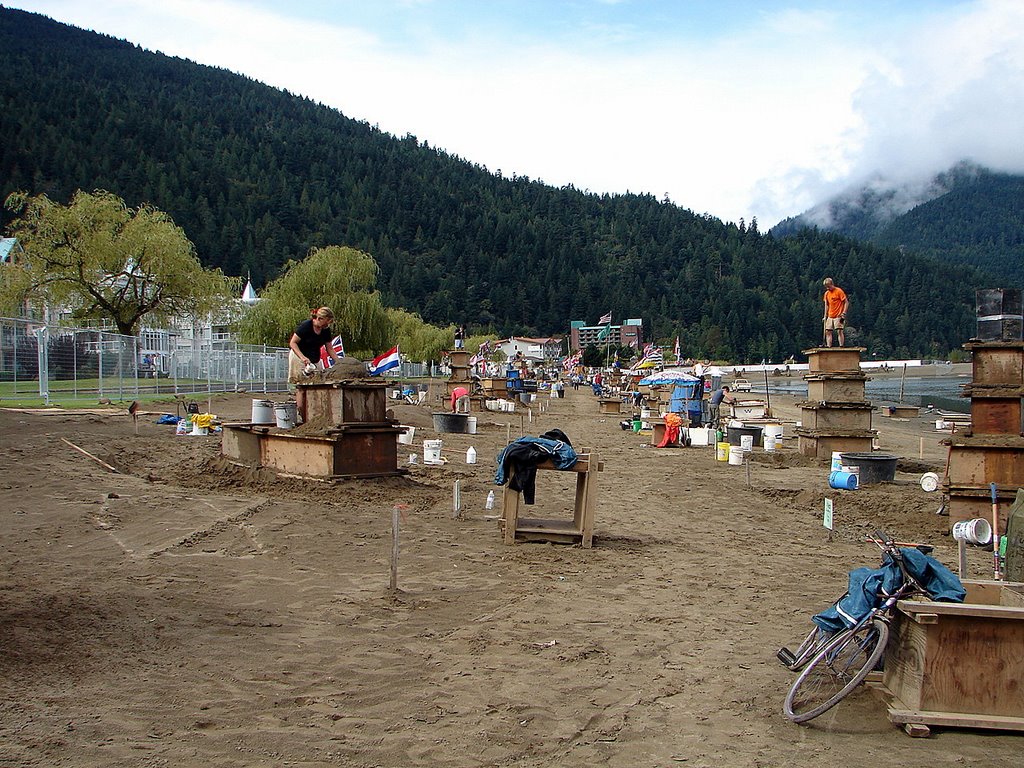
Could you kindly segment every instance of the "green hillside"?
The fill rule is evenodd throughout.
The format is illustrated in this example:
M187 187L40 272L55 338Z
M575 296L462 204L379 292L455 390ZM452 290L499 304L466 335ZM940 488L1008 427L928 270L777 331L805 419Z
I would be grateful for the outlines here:
M991 285L1018 287L1024 284L1024 177L990 171L968 163L962 163L935 177L925 188L912 193L900 188L868 186L845 193L799 216L788 219L773 228L772 233L782 237L812 225L835 233L930 258L940 263L973 266L987 273ZM905 200L921 198L910 205Z
M146 202L168 212L195 243L202 262L234 274L251 274L258 288L315 245L348 244L369 252L380 264L379 286L387 303L415 311L434 324L456 322L501 333L565 334L571 319L593 320L610 309L615 319L643 317L646 335L668 342L678 335L686 354L746 361L778 360L820 342L820 278L829 273L849 292L853 303L850 339L880 356L938 356L958 347L973 333L973 291L984 279L971 269L936 269L933 262L835 236L807 232L781 241L758 231L756 224L735 226L647 196L587 194L572 188L554 188L526 178L505 179L410 136L396 138L329 108L228 72L142 50L129 43L62 25L38 15L0 8L0 194L21 189L65 202L77 188L110 190L134 206Z

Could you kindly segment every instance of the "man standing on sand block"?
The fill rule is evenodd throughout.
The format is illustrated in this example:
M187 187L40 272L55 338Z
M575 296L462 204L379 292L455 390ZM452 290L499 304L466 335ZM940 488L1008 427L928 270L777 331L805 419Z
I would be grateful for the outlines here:
M845 323L849 304L847 296L841 288L835 285L831 277L826 277L823 281L825 292L823 297L824 307L823 326L826 347L833 347L833 330L837 331L838 341L838 346L843 347L845 343Z

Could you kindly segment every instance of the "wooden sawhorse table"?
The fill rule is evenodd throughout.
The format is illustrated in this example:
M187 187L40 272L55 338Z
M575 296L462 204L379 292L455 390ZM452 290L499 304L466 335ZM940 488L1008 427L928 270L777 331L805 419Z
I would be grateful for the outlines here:
M577 476L573 520L519 517L521 494L505 486L502 499L502 517L503 539L506 545L513 545L517 538L523 540L568 543L580 542L583 548L592 548L594 514L596 502L596 473L604 470L604 464L591 449L584 449L578 456L576 464L567 470L557 470L550 461L539 464L537 470L550 470L576 472Z

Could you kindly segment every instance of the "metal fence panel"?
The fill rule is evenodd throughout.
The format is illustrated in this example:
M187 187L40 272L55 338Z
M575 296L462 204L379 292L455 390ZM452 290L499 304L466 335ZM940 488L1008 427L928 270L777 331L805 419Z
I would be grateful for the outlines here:
M235 391L278 392L287 390L288 349L238 344L229 340L197 341L174 347L157 359L141 354L139 338L100 330L49 325L17 318L0 318L0 401L41 399L48 404L52 401L96 402L105 399L123 401L146 395Z

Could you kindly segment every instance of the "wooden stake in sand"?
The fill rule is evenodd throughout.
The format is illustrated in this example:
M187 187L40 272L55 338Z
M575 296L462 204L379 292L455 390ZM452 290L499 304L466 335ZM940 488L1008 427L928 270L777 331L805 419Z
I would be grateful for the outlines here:
M461 480L455 480L453 487L453 518L457 519L461 518L462 507L461 496Z
M397 591L398 587L399 534L400 526L400 517L408 505L404 504L395 504L392 510L392 541L391 564L390 587L391 591Z
M69 446L91 459L106 469L116 474L121 474L116 468L105 462L94 455L86 451L65 438L60 439Z

